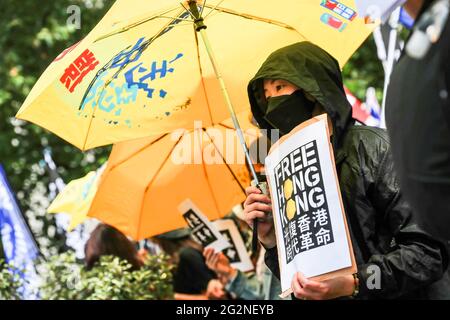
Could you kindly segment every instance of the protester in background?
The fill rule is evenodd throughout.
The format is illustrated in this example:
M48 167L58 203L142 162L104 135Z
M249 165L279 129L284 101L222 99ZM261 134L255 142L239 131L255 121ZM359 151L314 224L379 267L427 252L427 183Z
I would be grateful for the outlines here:
M255 300L260 300L264 298L264 293L262 290L262 284L255 273L246 274L231 266L230 261L223 252L217 252L212 248L206 248L203 252L207 266L217 274L221 282L234 299Z
M393 167L387 133L381 129L363 126L355 126L351 117L352 109L346 98L338 62L324 50L308 42L302 42L277 50L268 57L248 87L248 91L253 115L263 129L278 129L283 136L299 124L312 117L323 113L327 114L332 135L331 139L335 154L336 168L358 269L357 277L350 276L338 277L324 281L312 281L298 272L292 281L292 287L295 297L305 299L329 299L352 296L363 299L388 298L426 298L429 285L441 278L447 266L447 253L443 245L417 225L415 216L401 195ZM260 242L267 248L266 263L274 273L279 276L279 269L273 219L266 214L272 211L269 197L265 195L256 187L248 187L246 191L245 211L247 222L252 226L254 218L258 218L258 234ZM381 286L374 291L368 287L370 273L368 267L377 265L381 272Z
M434 21L436 14L443 14L445 10L437 9L430 15L431 7L438 1L422 0L409 0L403 7L416 21L410 37L406 43L406 48L392 73L386 101L386 122L392 145L394 163L404 195L417 213L417 221L427 232L449 244L450 236L450 101L448 95L450 91L450 20L447 13L447 21L440 26L444 28L439 39L434 39L434 43L425 35L426 29L433 30L427 25ZM444 279L433 285L433 293L431 297L435 299L450 299L450 269L447 269ZM428 52L421 58L416 55L429 45Z
M137 270L143 266L143 261L136 248L135 244L131 241L122 233L113 227L105 224L99 224L93 231L85 246L85 258L86 268L89 270L99 261L101 256L108 255L112 255L124 260L127 260L132 266L131 270Z
M415 18L416 24L412 31L412 35L405 45L413 54L405 50L393 71L389 86L386 103L386 122L392 145L395 167L399 175L399 179L404 195L418 213L419 222L429 232L447 241L450 240L450 103L449 95L450 89L450 20L447 13L447 20L442 33L438 41L434 43L426 35L426 29L421 32L416 28L424 29L436 13L427 18L427 22L421 22L421 18L430 13L431 6L438 1L411 0L405 4L405 8L411 16ZM418 52L430 45L428 51L423 58L415 57L414 53ZM429 31L437 29L428 27Z
M206 266L202 253L203 247L190 237L190 228L179 229L154 237L153 241L159 245L164 252L170 256L172 261L176 266L174 277L174 285L175 299L180 300L194 300L217 299L222 299L226 297L226 293L221 282L217 280L216 274Z

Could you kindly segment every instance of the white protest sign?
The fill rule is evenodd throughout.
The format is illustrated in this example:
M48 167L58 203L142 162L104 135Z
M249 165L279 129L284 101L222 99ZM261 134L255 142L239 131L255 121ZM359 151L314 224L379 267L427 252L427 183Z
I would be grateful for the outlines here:
M326 116L320 116L312 119L301 129L295 128L292 133L273 146L265 162L268 178L273 209L283 297L291 292L291 282L295 273L299 271L309 278L314 277L324 279L333 277L333 272L344 269L347 274L354 273L356 268L351 244L345 219L328 131Z
M223 250L231 246L231 245L222 235L217 229L190 199L187 199L179 205L178 209L182 214L188 225L192 231L191 236L198 242L203 245L204 248L212 248L218 252Z
M231 246L223 251L229 260L231 266L243 272L252 271L254 268L249 255L246 249L244 242L240 233L234 221L230 219L224 219L213 222L214 225L219 231L227 240L231 245Z

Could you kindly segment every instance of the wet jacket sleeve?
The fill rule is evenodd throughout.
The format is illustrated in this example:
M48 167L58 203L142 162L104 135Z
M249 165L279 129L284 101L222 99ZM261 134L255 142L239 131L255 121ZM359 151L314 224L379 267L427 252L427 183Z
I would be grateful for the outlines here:
M382 223L388 226L394 238L387 254L380 254L372 255L366 264L358 266L358 274L360 281L360 298L394 298L422 288L441 278L447 266L447 252L441 243L431 237L419 227L409 206L400 195L399 186L393 165L392 157L388 145L382 153L381 162L376 171L373 188L369 188L368 195L377 211L381 216L377 219L383 219Z
M278 257L277 247L276 246L270 249L266 249L265 256L265 263L266 265L275 276L279 279L280 279L280 271Z

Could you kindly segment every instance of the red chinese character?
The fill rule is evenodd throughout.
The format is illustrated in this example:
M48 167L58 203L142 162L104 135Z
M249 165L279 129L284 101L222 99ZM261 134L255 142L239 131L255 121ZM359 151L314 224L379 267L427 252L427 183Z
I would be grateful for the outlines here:
M83 78L99 64L99 62L95 57L93 53L87 49L65 70L64 75L60 78L60 82L64 84L67 89L71 92L73 92L75 88L83 79Z

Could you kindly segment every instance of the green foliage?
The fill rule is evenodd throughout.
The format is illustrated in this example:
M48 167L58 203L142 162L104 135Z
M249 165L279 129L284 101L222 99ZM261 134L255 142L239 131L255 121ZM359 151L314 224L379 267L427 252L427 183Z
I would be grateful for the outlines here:
M150 255L146 258L144 268L137 272L132 273L134 282L139 283L143 283L146 284L135 288L133 295L138 299L172 299L174 294L173 289L173 274L174 266L170 261L169 256L160 254L161 255Z
M128 262L112 256L103 256L98 263L90 270L86 270L81 264L77 262L73 253L69 252L53 257L39 268L43 282L40 288L41 299L78 300L150 300L169 299L173 298L172 277L173 266L169 263L168 257L163 255L149 256L141 269L132 271L131 266Z
M19 275L19 271L15 267L11 265L6 263L3 259L0 259L0 300L19 300L20 298L18 293L18 289L22 286L23 282Z
M368 87L374 87L376 90L378 99L381 105L383 93L384 77L384 73L382 65L378 59L376 46L372 36L371 35L354 54L344 67L342 72L345 86L359 99L365 102L366 91Z
M88 172L96 169L106 161L110 148L100 148L84 153L73 147L55 135L44 129L30 123L15 120L14 116L37 80L54 58L66 48L79 41L94 27L114 2L113 0L51 0L31 1L1 0L0 5L0 156L0 162L4 167L13 189L17 192L19 203L36 237L43 254L47 257L64 250L63 245L65 240L63 235L56 232L54 216L46 214L45 210L48 205L47 199L49 176L39 164L43 157L42 151L44 147L50 147L60 175L66 182L84 175ZM81 29L77 30L66 23L70 15L66 10L72 5L78 5L81 11Z
M82 272L83 266L77 262L76 258L73 252L67 252L59 255L55 255L49 258L47 262L42 262L37 268L42 282L39 289L40 298L46 300L75 300L84 299L82 288L83 283L80 280Z

